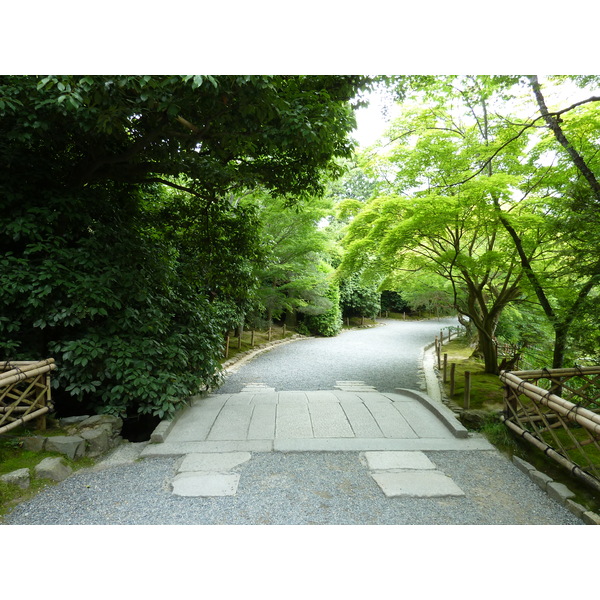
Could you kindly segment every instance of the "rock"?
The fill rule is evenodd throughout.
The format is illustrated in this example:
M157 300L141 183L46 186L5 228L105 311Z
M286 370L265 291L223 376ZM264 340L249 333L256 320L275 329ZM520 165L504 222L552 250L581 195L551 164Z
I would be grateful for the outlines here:
M528 474L532 471L536 470L534 466L517 456L513 456L512 461L515 466L524 473Z
M479 429L490 419L491 413L480 409L470 409L461 411L459 418L464 426L473 429Z
M61 481L70 476L73 471L68 465L66 465L63 458L58 457L54 458L44 458L34 469L36 476L40 478L51 479L55 481Z
M30 484L30 473L28 468L22 468L17 470L10 472L4 475L0 476L0 481L13 485L15 485L23 489L27 489Z
M80 436L86 441L86 448L85 455L91 457L95 457L99 456L108 450L110 446L110 441L108 433L104 428L99 428L97 429L88 429L80 432Z
M79 436L55 436L47 438L45 450L49 452L56 452L64 454L74 461L85 454L85 442L83 438Z
M73 416L60 419L59 423L61 427L65 427L71 425L77 424L91 417L89 415L82 415L78 416Z
M101 425L110 425L112 432L112 437L119 435L120 432L123 426L123 421L118 417L112 415L104 414L102 415L94 415L83 421L79 425L80 429L92 427L97 427Z
M31 436L22 438L23 449L30 451L37 452L43 451L45 444L47 438L43 436Z
M592 525L600 525L600 516L597 514L591 511L587 511L583 513L582 517L581 517L584 522L584 523Z
M565 505L566 501L575 497L575 494L565 485L559 482L554 481L547 483L546 490L547 494L561 504Z

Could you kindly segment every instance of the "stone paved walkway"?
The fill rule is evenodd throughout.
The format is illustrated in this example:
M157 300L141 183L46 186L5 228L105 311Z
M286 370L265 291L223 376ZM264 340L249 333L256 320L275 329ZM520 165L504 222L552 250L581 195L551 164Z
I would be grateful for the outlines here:
M306 451L361 452L373 478L387 497L407 496L426 497L464 495L463 491L425 456L424 451L491 450L490 444L481 436L469 434L448 409L422 393L411 390L399 390L395 393L381 393L360 381L342 381L329 391L278 391L259 383L249 384L238 394L215 394L196 400L169 428L162 442L148 445L142 453L142 457L171 456L185 456L172 485L174 494L185 496L224 496L236 494L241 474L231 470L251 459L252 452L299 452Z

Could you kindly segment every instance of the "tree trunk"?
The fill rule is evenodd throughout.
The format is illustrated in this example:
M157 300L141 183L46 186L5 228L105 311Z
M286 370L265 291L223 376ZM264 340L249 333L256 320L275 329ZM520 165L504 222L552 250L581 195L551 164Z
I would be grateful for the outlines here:
M478 329L479 337L479 350L481 353L484 360L485 368L486 373L497 375L498 373L498 359L497 346L491 332L483 331L482 329Z

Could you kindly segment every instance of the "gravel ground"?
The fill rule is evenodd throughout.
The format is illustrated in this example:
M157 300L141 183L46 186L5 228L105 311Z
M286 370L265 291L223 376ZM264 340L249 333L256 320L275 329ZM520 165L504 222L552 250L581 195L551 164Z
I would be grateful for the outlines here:
M182 458L154 458L100 470L79 472L58 485L47 488L32 500L17 507L6 519L7 524L51 525L87 525L102 524L125 525L248 525L406 525L411 525L582 524L572 514L552 500L504 457L495 451L472 452L426 452L427 456L462 488L467 497L427 499L387 499L370 475L363 457L358 452L330 453L255 453L249 461L235 469L241 476L237 494L230 497L200 498L178 497L170 492L170 483Z
M311 338L279 346L274 350L260 354L246 364L237 372L230 374L219 391L225 393L237 393L248 383L264 383L278 391L333 389L336 381L351 380L363 381L381 392L391 392L398 388L419 389L419 362L422 348L433 341L441 328L458 324L455 318L425 321L380 320L385 325L364 329L349 330L334 338Z
M5 524L20 525L160 525L247 524L270 525L313 524L331 525L546 524L583 524L568 511L552 500L497 451L457 452L426 452L430 459L466 493L466 497L429 499L417 498L386 498L371 476L360 452L254 453L249 461L233 470L241 474L237 495L230 497L196 498L175 496L171 492L171 482L183 458L151 458L135 461L145 444L125 444L94 468L80 471L55 486L49 486L31 500L16 507L5 519ZM426 322L390 322L384 327L346 332L337 338L299 341L260 355L229 376L221 392L238 392L246 383L261 382L281 390L331 389L337 380L362 380L384 392L400 387L418 388L420 351L438 334L440 327L453 323L447 320Z

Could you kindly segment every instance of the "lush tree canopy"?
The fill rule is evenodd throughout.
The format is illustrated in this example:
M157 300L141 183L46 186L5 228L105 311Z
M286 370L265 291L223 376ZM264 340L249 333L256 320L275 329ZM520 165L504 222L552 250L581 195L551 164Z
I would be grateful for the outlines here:
M360 198L342 202L341 209L353 219L346 240L347 249L342 270L362 269L367 277L387 275L384 286L412 286L405 274L411 272L413 281L435 274L451 284L454 307L476 326L488 371L496 372L496 328L506 307L535 304L541 309L554 336L553 367L575 359L579 342L570 330L581 332L583 323L591 324L592 306L597 305L600 280L600 263L598 257L598 174L600 170L598 107L600 96L590 91L577 101L549 108L547 97L566 86L591 85L598 89L598 78L558 77L548 79L542 87L537 77L446 76L409 78L411 88L401 114L378 145L361 158L366 177L379 181L370 201ZM523 331L522 343L532 338Z
M263 198L279 199L281 208L321 194L327 179L341 172L337 161L352 155L353 99L369 80L353 76L164 76L60 76L38 77L13 76L0 78L0 182L2 245L0 281L0 345L4 359L36 359L54 355L59 365L56 378L58 406L64 408L69 397L84 409L109 411L124 416L148 413L161 417L174 411L188 396L217 381L224 333L258 306L261 283L257 271L273 254L261 239L260 205L242 202L243 196L260 190Z

